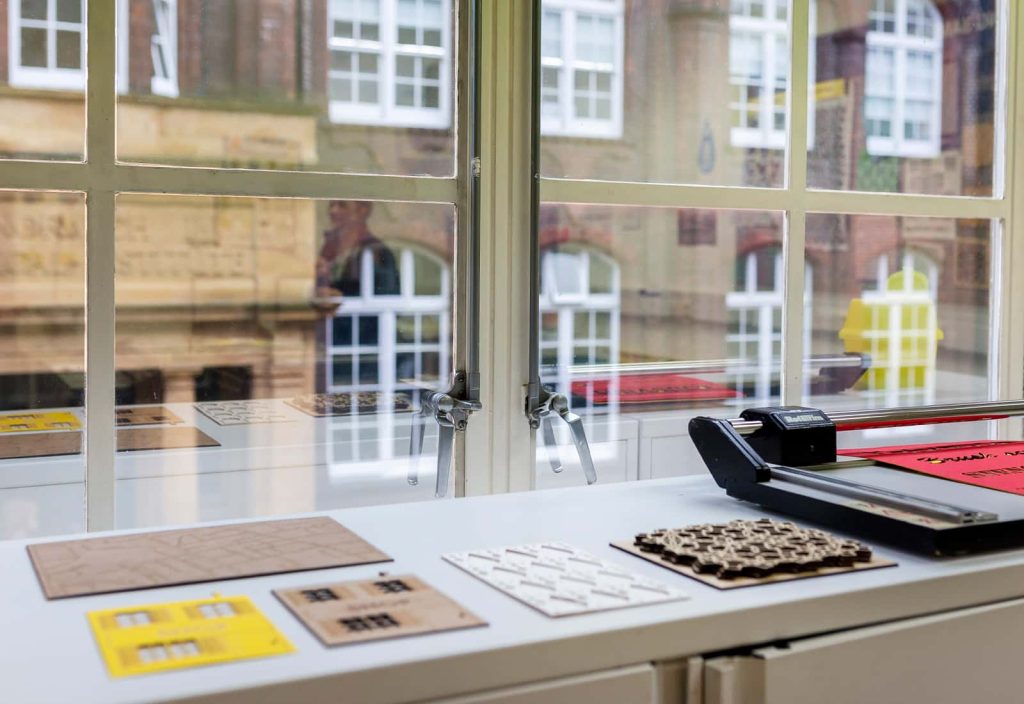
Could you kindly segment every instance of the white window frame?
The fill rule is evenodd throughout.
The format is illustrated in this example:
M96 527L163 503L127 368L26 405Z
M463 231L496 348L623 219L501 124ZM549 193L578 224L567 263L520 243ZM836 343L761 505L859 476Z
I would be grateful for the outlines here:
M451 84L453 45L451 23L448 19L451 15L452 0L442 0L441 47L399 44L397 38L397 14L398 0L380 0L378 41L333 37L332 3L328 0L327 5L328 18L326 32L328 78L327 83L329 120L339 124L364 124L414 128L447 129L452 125L452 89ZM376 54L378 58L378 102L374 104L335 100L330 97L331 55L334 49ZM396 105L396 59L399 55L438 59L439 63L439 108L401 107Z
M763 82L761 86L762 98L758 107L759 128L730 126L730 142L735 147L781 150L786 148L787 129L777 130L774 126L775 85L777 58L775 47L780 39L792 49L789 34L788 11L786 20L777 19L777 7L783 6L790 7L792 0L764 0L764 14L760 19L730 12L730 44L736 32L760 37L762 42L761 54ZM817 24L815 0L810 0L809 10L810 24L808 50L809 83L807 121L807 149L814 147L815 113L816 54L814 40ZM731 121L736 104L730 101L729 116ZM734 85L730 74L730 91ZM790 111L786 110L787 120ZM770 94L766 89L771 86Z
M556 69L559 73L558 106L558 117L541 114L541 129L542 135L607 139L620 139L623 131L624 55L624 9L623 0L543 0L541 12L558 12L561 16L561 57L542 57L541 62L543 68ZM595 70L611 73L611 115L609 119L583 118L575 116L574 86L576 69ZM577 19L580 14L611 18L613 22L614 60L612 64L590 64L576 59Z
M870 155L921 158L933 158L939 155L941 148L942 123L943 23L941 15L930 0L894 0L896 9L895 33L888 33L869 29L866 38L865 69L865 104L871 96L871 86L867 70L868 55L873 48L892 51L894 56L892 130L892 137L867 136L867 150ZM924 140L906 138L904 134L906 103L912 99L908 94L908 52L919 52L932 56L931 88L932 106L930 114L931 132L928 139ZM931 38L908 35L908 7L915 2L923 3L925 11L931 15L935 35ZM867 118L865 107L865 123Z
M81 0L82 8L81 40L82 68L76 69L25 67L21 65L21 0L8 0L8 52L9 84L16 87L81 91L85 89L86 79L87 30L86 23L88 0ZM169 72L167 76L153 75L151 82L151 93L171 97L178 97L177 64L177 0L151 0L158 29L151 39L153 45L159 44L168 57L167 67ZM117 40L118 44L117 67L117 83L119 92L128 93L128 84L130 51L129 36L130 30L128 0L117 0ZM161 3L168 5L170 21L161 22L156 7ZM65 24L46 20L52 32ZM54 10L56 0L48 0L49 8ZM55 50L52 38L48 43L48 49ZM157 63L154 56L154 70Z
M343 346L333 344L333 318L327 320L325 372L325 388L331 392L379 391L392 393L410 388L395 377L395 365L398 352L439 352L439 375L438 386L445 385L451 364L450 351L451 276L449 266L439 258L427 252L396 244L388 247L397 254L396 261L400 274L399 295L379 295L374 293L373 252L368 248L362 251L360 257L360 296L344 296L334 317L349 316L378 317L377 345L378 381L373 383L361 383L357 376L352 384L333 384L333 354L367 354L365 346ZM440 315L438 343L423 343L418 333L415 343L398 343L396 337L398 316L416 316L418 330L421 315ZM415 295L416 256L425 257L441 268L441 295Z
M620 344L620 322L621 302L620 267L612 257L587 247L572 247L567 249L546 251L542 255L542 286L539 304L542 317L546 313L554 313L558 315L557 342L539 341L542 348L555 348L557 352L557 375L541 374L542 383L555 383L555 388L571 399L572 367L576 365L574 358L574 349L580 341L575 336L575 314L580 313L594 314L605 313L610 315L609 333L606 346L604 338L589 337L583 340L590 349L590 355L598 345L609 347L608 364L617 364L619 360ZM577 289L572 292L559 292L553 259L556 255L576 258ZM610 267L612 275L611 291L606 293L596 293L591 290L590 273L591 258L598 258Z
M81 23L57 22L56 13L57 0L47 0L47 20L21 19L21 0L8 0L8 52L9 84L16 87L37 88L56 90L81 90L84 86L87 45L86 38L86 22L87 0L81 0ZM48 67L27 67L21 65L21 30L26 22L31 26L45 26L47 33ZM75 69L57 68L55 64L56 58L56 48L55 35L57 30L76 31L80 34L80 68Z

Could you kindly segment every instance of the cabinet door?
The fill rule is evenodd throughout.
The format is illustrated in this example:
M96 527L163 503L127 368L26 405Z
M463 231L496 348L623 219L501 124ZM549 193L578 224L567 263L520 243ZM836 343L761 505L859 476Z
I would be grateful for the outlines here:
M753 650L749 655L713 658L704 661L703 704L860 704L867 702L890 702L939 704L973 702L1017 704L1024 700L1024 687L1020 678L1021 657L1024 652L1024 600L1016 600L794 641L788 644Z
M588 704L657 704L655 693L655 671L651 665L639 665L573 677L530 684L439 701L434 704L566 704L570 702L584 702Z

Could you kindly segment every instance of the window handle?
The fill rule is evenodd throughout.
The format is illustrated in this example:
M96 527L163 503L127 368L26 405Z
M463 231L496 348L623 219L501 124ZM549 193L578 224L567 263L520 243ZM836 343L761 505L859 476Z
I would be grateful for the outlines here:
M447 495L451 477L455 434L466 429L470 414L483 408L480 401L457 399L448 392L435 392L425 396L421 403L420 418L413 418L410 439L411 466L408 480L411 485L417 485L419 481L415 461L422 450L424 433L423 418L430 415L437 422L439 427L437 469L435 491L435 497L442 498Z
M545 392L538 406L529 415L531 426L535 428L547 426L544 430L545 443L553 449L554 455L550 460L553 472L561 472L562 466L557 454L557 448L554 443L554 432L549 423L543 423L548 416L558 415L568 424L588 485L597 482L596 470L585 431L583 419L570 410L568 400L565 394Z

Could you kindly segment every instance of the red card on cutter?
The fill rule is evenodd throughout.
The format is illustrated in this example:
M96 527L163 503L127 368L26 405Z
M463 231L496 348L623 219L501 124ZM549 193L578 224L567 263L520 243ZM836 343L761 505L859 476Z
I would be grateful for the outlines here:
M1024 496L1024 442L1004 441L977 441L975 442L843 449L837 452L842 455L864 458L945 479Z

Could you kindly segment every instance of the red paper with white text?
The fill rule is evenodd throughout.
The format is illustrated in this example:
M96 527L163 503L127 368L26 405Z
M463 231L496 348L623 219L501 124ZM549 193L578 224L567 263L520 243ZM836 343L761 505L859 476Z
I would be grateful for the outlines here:
M873 448L854 448L838 450L840 455L864 458L944 479L1015 494L1024 495L1024 442L1004 441L978 441L965 443L927 444Z

